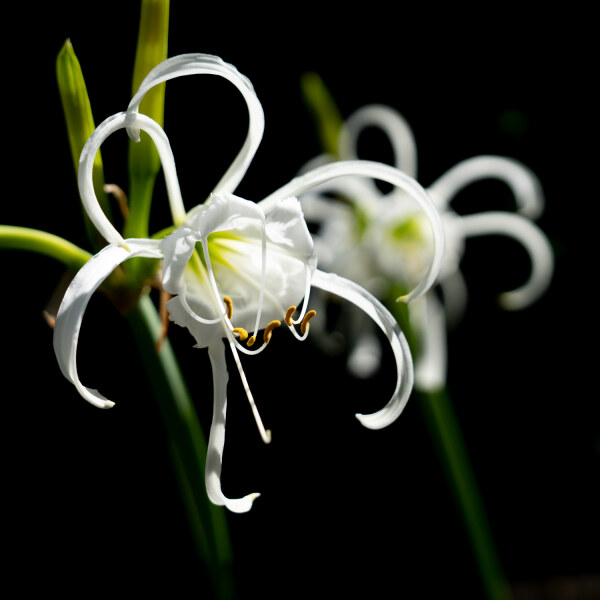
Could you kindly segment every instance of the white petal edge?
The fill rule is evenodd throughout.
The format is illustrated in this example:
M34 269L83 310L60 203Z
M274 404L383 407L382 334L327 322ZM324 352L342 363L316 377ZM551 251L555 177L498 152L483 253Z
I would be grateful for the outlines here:
M416 200L429 220L433 235L433 257L427 273L417 287L408 294L402 297L402 301L407 302L424 294L435 282L439 274L444 254L445 238L440 215L432 200L418 182L398 169L385 164L369 161L355 160L357 161L341 161L321 166L295 178L260 202L265 211L279 200L288 196L298 196L328 181L339 177L358 176L378 179L393 184L408 193L412 198Z
M521 243L530 256L531 262L531 273L527 283L512 291L503 293L500 297L500 302L505 309L516 310L529 305L539 298L547 289L552 278L554 262L552 248L546 236L535 224L520 215L498 211L465 216L460 219L460 227L464 237L494 234L506 235L515 239Z
M518 161L506 157L489 155L482 155L465 160L455 165L427 188L442 209L446 208L452 199L461 189L478 180L490 178L501 180L509 186L514 194L518 212L532 219L539 217L544 209L545 202L542 186L536 175L527 167Z
M254 493L238 499L229 499L223 493L221 487L221 475L223 451L225 440L225 430L227 403L227 391L228 375L225 352L225 345L221 341L208 347L208 351L213 373L213 415L208 444L205 471L205 480L208 497L215 505L224 506L231 511L237 513L247 512L251 509L253 502L260 494Z
M412 129L402 115L389 106L375 104L366 106L354 112L347 120L340 134L339 146L340 159L358 159L357 150L359 134L367 127L378 127L387 135L394 153L394 165L410 176L416 178L417 172L417 149Z
M147 132L155 143L161 161L173 219L177 225L185 218L185 210L178 181L174 158L168 139L159 124L145 115L121 113L110 116L97 127L85 144L80 157L78 176L79 189L82 202L88 215L98 230L108 243L124 247L125 242L121 234L117 231L101 209L96 196L93 183L93 167L94 159L101 145L111 134L120 129L135 125Z
M129 249L119 246L109 245L89 260L78 272L67 289L60 306L56 319L53 338L54 350L62 373L73 384L84 399L100 408L110 408L115 404L106 398L96 390L84 386L78 378L76 359L79 334L84 314L91 296L116 267L127 259L137 256L152 258L163 258L158 248L158 241L129 239L125 241Z
M351 281L333 274L316 270L313 276L312 285L322 290L336 295L352 303L365 312L380 328L386 336L391 346L396 362L398 377L394 393L384 408L372 414L355 414L356 418L367 428L376 430L384 428L394 422L401 414L410 396L414 382L413 363L408 344L396 321L389 311L373 296L363 288Z
M210 74L222 77L230 81L242 94L248 107L249 119L248 133L242 148L231 165L213 190L213 193L220 192L234 192L247 170L259 146L264 130L264 112L252 85L248 78L241 74L235 67L215 55L199 54L183 54L166 60L154 67L142 82L138 90L130 102L127 112L134 115L138 112L140 102L149 89L158 84L177 77L198 74ZM133 124L128 129L128 133L134 141L139 141L139 129Z

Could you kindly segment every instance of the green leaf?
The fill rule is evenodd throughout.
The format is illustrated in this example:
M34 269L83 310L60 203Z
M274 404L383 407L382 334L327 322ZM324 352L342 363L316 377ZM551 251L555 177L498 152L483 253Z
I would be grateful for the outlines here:
M74 168L77 173L82 148L95 129L91 107L81 67L70 40L66 40L56 59L56 77L67 128L68 137ZM104 178L102 161L100 151L94 159L93 178L95 191L102 209L110 219L111 214L108 199L104 191ZM84 210L83 212L87 234L93 249L97 250L105 244Z

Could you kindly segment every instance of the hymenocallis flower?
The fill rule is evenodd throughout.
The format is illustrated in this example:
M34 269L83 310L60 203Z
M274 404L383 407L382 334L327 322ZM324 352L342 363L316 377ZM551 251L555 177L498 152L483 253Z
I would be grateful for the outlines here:
M522 244L531 258L531 272L528 280L519 288L501 295L501 304L508 309L518 309L527 306L542 295L550 282L553 268L553 255L547 238L532 220L542 213L544 201L541 185L533 172L518 161L498 156L478 156L459 163L429 186L427 190L441 214L445 232L446 248L438 281L440 294L432 290L409 306L409 317L418 350L415 366L416 385L421 389L430 391L442 388L446 380L446 321L455 323L464 311L466 300L466 286L459 267L465 248L465 239L475 236L500 234L513 238ZM384 194L374 181L348 178L342 181L333 181L301 199L307 221L320 225L314 239L320 264L360 283L390 307L399 290L410 288L421 275L431 259L430 230L413 200L397 187ZM387 106L371 105L356 111L344 124L339 137L338 156L320 156L309 165L322 164L337 159L356 159L359 136L366 127L378 127L388 136L395 158L395 167L416 178L417 164L416 147L411 129L402 116ZM517 212L491 211L459 216L452 208L452 201L459 191L475 181L488 178L500 180L510 187L515 197ZM358 327L354 321L349 335L350 351L348 365L352 372L363 377L371 374L379 364L380 347L368 322Z
M391 344L398 371L397 386L391 399L376 413L356 416L364 426L374 429L385 427L399 416L410 394L413 382L412 361L406 341L391 313L370 293L351 281L317 269L314 247L297 196L323 184L348 176L382 180L392 184L417 203L428 221L433 247L425 274L405 300L421 297L437 278L443 260L443 228L438 212L428 195L413 178L393 167L368 161L350 160L314 168L257 203L233 195L261 141L264 125L263 110L250 82L233 67L217 57L201 54L187 54L166 60L153 69L144 80L126 111L114 114L97 127L82 151L78 176L81 198L87 214L109 244L85 264L70 284L56 318L54 345L60 368L85 399L101 408L110 408L114 403L81 383L77 374L76 359L79 331L89 298L115 268L134 256L162 260L161 286L172 297L166 304L170 320L190 330L199 348L207 347L213 371L213 413L206 466L206 488L211 501L238 513L248 511L258 494L253 493L237 499L228 499L221 490L220 476L225 433L227 372L225 349L230 348L263 440L268 443L272 434L264 426L243 369L239 354L252 355L265 350L275 330L283 324L300 340L305 339L316 311L310 310L309 292L312 286L342 298L361 308L382 330ZM141 99L151 87L173 78L192 74L214 74L228 79L242 94L248 106L249 125L246 139L235 160L204 203L186 212L180 190L174 160L166 134L156 122L138 111ZM142 129L152 138L161 160L174 225L151 238L123 238L103 212L95 194L92 178L93 160L104 141L118 129L125 129L135 141Z

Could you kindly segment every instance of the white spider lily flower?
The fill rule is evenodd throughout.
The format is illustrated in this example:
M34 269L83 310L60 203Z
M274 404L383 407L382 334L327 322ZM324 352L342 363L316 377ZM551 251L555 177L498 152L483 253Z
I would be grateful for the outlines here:
M508 309L523 308L538 299L549 286L553 269L553 254L546 235L531 221L543 212L544 200L541 184L533 172L517 161L499 156L479 156L460 162L426 189L439 209L444 226L446 249L438 280L443 303L432 290L409 307L411 323L417 334L419 351L416 363L416 385L425 391L444 387L446 378L446 321L455 323L464 312L466 301L466 287L459 268L467 238L492 234L509 236L522 244L531 259L531 272L528 280L519 288L500 295L501 304ZM381 299L391 300L389 296L395 286L409 287L420 278L431 258L431 233L413 201L397 188L384 194L373 181L346 179L342 185L332 181L301 199L307 221L319 224L319 231L314 237L320 264L365 286ZM381 105L371 105L356 111L345 123L339 138L339 159L356 159L358 138L365 127L377 127L387 134L394 154L395 166L416 178L417 154L413 134L405 119L392 109ZM506 183L514 194L517 212L495 211L459 216L451 207L451 201L463 188L476 181L488 178L497 179ZM354 328L350 335L351 351L347 365L358 376L367 377L378 368L380 348L369 327ZM308 164L325 164L334 158L321 156ZM343 198L344 202L333 202L331 195Z
M267 444L272 433L264 427L241 363L240 354L252 355L266 350L274 329L284 324L300 341L307 337L314 311L308 309L311 286L343 298L360 308L385 333L394 354L398 375L395 391L385 407L370 415L355 415L364 426L375 430L391 424L403 410L413 386L413 366L409 348L394 318L374 296L349 280L317 270L314 247L297 196L330 181L350 176L380 179L396 185L415 200L429 220L435 247L426 274L407 298L423 296L439 274L443 253L443 227L438 213L430 197L411 177L392 167L366 161L352 160L321 166L297 178L256 204L233 194L248 167L262 137L264 118L261 106L249 81L230 65L211 55L193 54L171 58L157 66L146 78L126 111L107 118L93 133L82 151L79 172L79 187L84 208L109 245L94 257L76 275L66 293L55 321L54 346L61 370L86 400L101 408L110 408L114 403L80 382L76 366L77 341L85 309L92 294L118 265L135 256L162 259L162 287L173 296L166 304L171 321L189 330L199 348L207 348L213 372L213 419L210 432L205 477L209 499L236 512L248 512L257 494L231 499L222 493L220 478L225 435L228 376L225 351L229 345L260 433ZM197 73L217 74L231 81L243 94L249 110L249 131L241 151L206 202L186 212L179 186L174 160L166 134L155 121L138 112L139 101L151 87L170 78ZM135 140L143 129L153 139L161 160L175 228L163 239L124 239L101 210L91 181L94 156L108 136L124 127Z

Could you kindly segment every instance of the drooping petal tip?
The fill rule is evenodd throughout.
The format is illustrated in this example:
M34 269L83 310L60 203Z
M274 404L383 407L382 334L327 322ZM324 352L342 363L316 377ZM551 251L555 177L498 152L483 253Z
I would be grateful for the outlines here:
M351 281L333 274L316 270L313 277L313 285L322 290L337 295L358 307L370 317L386 336L393 352L397 369L397 377L396 386L391 398L383 408L372 414L354 414L363 426L370 429L381 429L393 423L401 414L410 396L414 381L414 372L412 358L408 344L395 319L382 303L366 290Z

